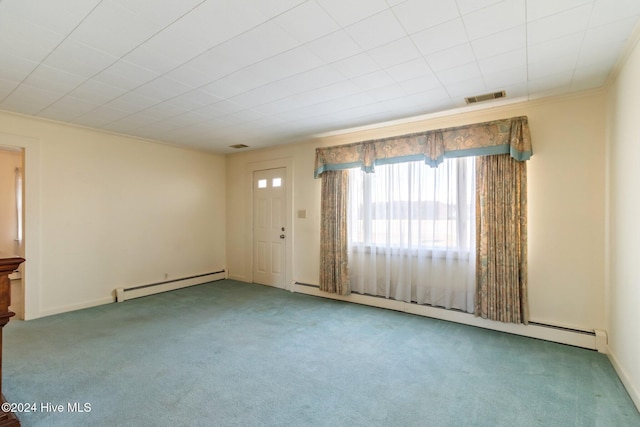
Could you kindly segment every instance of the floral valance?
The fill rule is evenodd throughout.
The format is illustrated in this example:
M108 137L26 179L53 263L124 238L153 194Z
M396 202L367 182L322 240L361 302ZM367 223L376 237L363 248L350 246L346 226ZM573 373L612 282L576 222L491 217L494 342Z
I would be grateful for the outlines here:
M316 149L315 174L316 179L325 171L359 168L367 172L373 172L375 165L424 160L428 165L435 167L445 158L505 154L509 154L518 161L526 161L532 156L532 148L527 116L512 118L463 126L428 131L343 145Z

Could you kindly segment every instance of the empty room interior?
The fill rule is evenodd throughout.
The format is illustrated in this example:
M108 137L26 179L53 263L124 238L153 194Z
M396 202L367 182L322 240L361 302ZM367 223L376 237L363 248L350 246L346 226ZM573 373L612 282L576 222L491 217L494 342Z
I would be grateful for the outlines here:
M640 426L640 281L634 269L640 249L640 111L640 2L633 0L175 0L0 0L0 260L19 263L1 281L0 318L9 320L0 334L3 417L24 425L546 425Z

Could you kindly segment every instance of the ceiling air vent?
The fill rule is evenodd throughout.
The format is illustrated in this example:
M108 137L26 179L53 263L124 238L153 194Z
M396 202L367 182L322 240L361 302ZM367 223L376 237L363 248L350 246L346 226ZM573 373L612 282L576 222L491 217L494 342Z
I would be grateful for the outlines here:
M247 148L250 146L243 144L237 144L229 146L230 148L237 149Z
M504 90L502 91L489 93L487 94L479 95L465 98L465 102L468 104L473 104L479 102L495 99L502 98L506 96L506 94Z

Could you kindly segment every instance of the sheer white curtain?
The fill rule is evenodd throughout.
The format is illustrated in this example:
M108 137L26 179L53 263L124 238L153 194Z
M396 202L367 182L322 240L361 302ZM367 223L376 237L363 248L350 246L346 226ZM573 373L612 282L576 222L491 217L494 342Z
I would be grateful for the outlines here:
M376 166L374 174L355 169L349 171L349 264L352 292L473 312L475 288L475 207L474 158L446 159L438 168L431 168L420 161Z

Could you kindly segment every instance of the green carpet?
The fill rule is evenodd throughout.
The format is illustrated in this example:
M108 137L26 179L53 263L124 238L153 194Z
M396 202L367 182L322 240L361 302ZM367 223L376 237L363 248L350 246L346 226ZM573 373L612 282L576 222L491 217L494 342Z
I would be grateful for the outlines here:
M18 414L23 426L481 426L640 426L640 416L605 356L593 351L401 313L302 295L263 286L225 280L116 304L111 304L26 322L12 321L4 330L4 390L8 402L35 404L37 412ZM69 412L69 406L86 409L84 403L90 404L90 412ZM62 412L50 411L62 404Z

